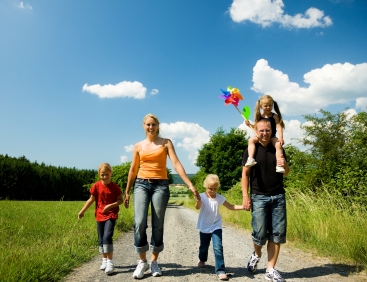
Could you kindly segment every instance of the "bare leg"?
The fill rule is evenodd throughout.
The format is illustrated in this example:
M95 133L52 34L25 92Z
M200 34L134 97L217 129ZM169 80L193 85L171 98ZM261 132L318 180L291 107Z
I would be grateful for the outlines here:
M253 244L254 246L255 254L259 257L261 257L262 252L261 254L261 252L262 248L263 247L255 244Z
M268 257L268 266L267 271L268 271L272 268L274 268L278 258L280 250L280 244L268 241L267 247Z
M146 261L146 252L144 253L139 253L139 256L140 260Z
M254 158L255 153L256 149L255 144L260 140L256 137L251 137L248 141L248 154L250 158Z
M283 152L282 146L278 141L277 143L278 139L276 137L272 137L274 138L271 138L271 141L276 150L276 159L278 160L282 158ZM278 166L277 165L276 170L277 172L281 173L285 173L285 171L284 167Z
M151 257L151 261L157 261L159 254L160 253L152 253Z

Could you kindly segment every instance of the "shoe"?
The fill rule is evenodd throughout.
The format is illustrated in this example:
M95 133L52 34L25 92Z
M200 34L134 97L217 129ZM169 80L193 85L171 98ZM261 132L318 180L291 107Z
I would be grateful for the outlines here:
M138 260L138 264L133 274L133 278L137 278L138 279L143 277L145 272L146 271L150 268L149 267L146 261L140 260Z
M282 277L276 269L273 268L268 271L267 271L265 275L265 279L273 282L285 282L285 279L283 278Z
M284 167L278 166L276 166L276 172L279 173L285 173L285 171Z
M256 163L255 159L249 157L247 160L246 165L245 163L245 167L251 167L257 164L257 161Z
M252 273L256 271L258 262L259 262L261 257L257 256L254 251L251 256L250 260L248 262L247 266L247 270Z
M218 279L224 281L228 280L228 276L224 273L220 273L219 275L218 273Z
M205 268L206 267L205 262L204 262L200 260L198 262L198 267L201 268Z
M157 261L152 261L150 265L151 273L153 277L160 276L162 275L161 269L159 267Z
M114 267L113 261L109 260L106 262L105 274L106 273L108 275L113 273Z
M100 270L105 270L107 265L107 260L102 260L102 263L100 267Z

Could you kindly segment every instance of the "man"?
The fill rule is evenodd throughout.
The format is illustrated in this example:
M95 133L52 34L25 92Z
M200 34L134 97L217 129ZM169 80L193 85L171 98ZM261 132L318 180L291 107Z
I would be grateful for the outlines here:
M271 125L269 121L262 119L256 125L256 130L259 141L256 145L255 159L257 163L254 167L244 167L248 157L248 150L244 152L242 164L243 165L242 178L243 207L246 211L252 209L252 226L253 230L252 235L254 246L254 250L248 263L247 267L248 271L252 273L256 271L259 260L260 262L262 246L267 243L268 262L265 279L275 282L283 282L285 281L275 268L279 253L281 244L286 242L286 207L285 192L283 184L283 175L289 174L289 167L284 157L285 156L284 149L282 158L277 160L275 154L276 151L271 142ZM276 173L276 166L282 166L285 170L284 174ZM249 185L251 189L251 198L248 193Z

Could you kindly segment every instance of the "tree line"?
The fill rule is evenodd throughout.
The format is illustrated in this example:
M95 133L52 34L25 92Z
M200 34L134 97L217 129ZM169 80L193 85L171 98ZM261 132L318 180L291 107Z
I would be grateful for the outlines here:
M51 166L43 163L31 162L24 156L18 158L0 155L0 199L19 200L85 200L89 195L89 191L82 186L94 180L97 170L91 170Z

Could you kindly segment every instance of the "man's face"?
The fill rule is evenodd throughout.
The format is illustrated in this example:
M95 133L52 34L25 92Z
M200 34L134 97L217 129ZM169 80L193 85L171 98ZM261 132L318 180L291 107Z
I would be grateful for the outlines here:
M260 122L257 124L257 128L258 136L259 140L263 142L268 142L270 141L271 133L271 127L270 122Z

